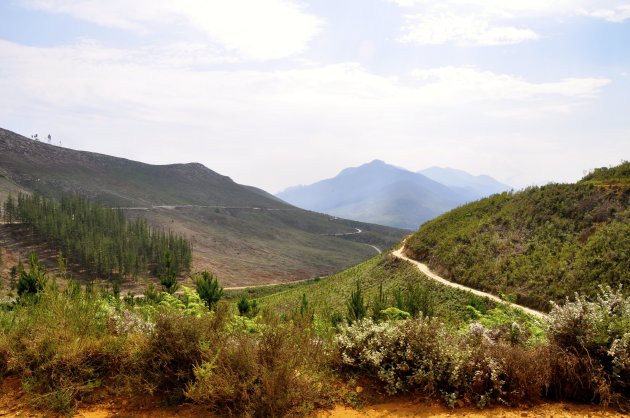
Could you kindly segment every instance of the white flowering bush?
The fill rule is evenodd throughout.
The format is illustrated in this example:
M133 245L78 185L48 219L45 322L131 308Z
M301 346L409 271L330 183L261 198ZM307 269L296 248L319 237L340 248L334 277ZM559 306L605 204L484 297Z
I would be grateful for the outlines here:
M118 310L109 305L106 308L108 313L107 322L108 329L115 335L122 335L132 333L140 333L147 334L153 331L154 324L138 316L138 314L127 309L122 309Z
M376 323L370 319L364 319L353 324L341 326L336 341L341 361L344 365L368 371L384 383L387 391L391 393L408 390L412 386L422 386L429 391L437 390L436 381L456 376L456 370L451 370L445 359L450 358L458 349L448 342L450 335L435 321L423 318L413 320Z
M617 378L621 378L625 374L627 378L630 371L630 331L628 331L620 338L615 339L611 345L608 354L613 358L613 373Z
M592 301L583 296L576 295L574 301L568 301L562 306L553 303L549 318L549 340L570 355L579 356L585 359L583 368L591 375L585 381L592 382L600 382L594 391L604 398L610 398L608 392L624 393L630 389L630 297L624 295L620 286L617 290L601 286L599 295Z
M609 287L601 287L599 295L594 301L590 301L584 296L576 294L574 302L567 300L564 305L559 305L552 302L552 309L549 315L549 339L561 347L569 349L607 352L615 340L623 338L624 334L630 330L630 298L623 295L621 288L613 290Z
M383 383L390 394L413 390L417 390L427 395L441 395L448 405L452 406L459 400L476 403L480 408L490 403L515 404L525 400L532 401L543 396L550 384L550 371L546 346L534 347L516 344L508 338L499 338L495 330L488 329L479 323L471 323L463 334L454 333L434 319L419 318L400 321L376 323L369 319L364 319L353 324L341 326L335 341L338 361L347 369L361 372L376 378ZM520 329L512 324L513 332L516 336Z

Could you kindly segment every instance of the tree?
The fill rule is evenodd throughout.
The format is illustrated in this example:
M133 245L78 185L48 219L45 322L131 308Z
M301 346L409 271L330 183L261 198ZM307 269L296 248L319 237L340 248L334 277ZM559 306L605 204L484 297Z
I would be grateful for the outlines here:
M349 299L347 302L347 307L348 311L347 318L350 323L360 320L366 317L367 313L367 309L362 292L359 281L357 279L356 286L356 290L352 291Z
M170 294L174 294L178 288L177 277L176 273L173 268L173 260L170 251L166 251L164 255L163 267L164 267L163 273L159 276L160 283L165 291Z
M12 195L9 195L4 203L3 213L4 217L4 222L5 222L10 224L14 222L16 209L15 205L15 201Z
M373 298L371 309L372 307L372 317L375 321L383 318L381 312L387 308L388 299L383 289L383 283L381 282L379 286L379 291L377 295Z
M239 312L239 316L245 316L251 318L255 317L259 312L258 304L256 300L249 301L245 296L242 296L237 305Z
M18 296L21 297L28 295L34 295L43 290L46 280L46 268L40 264L36 254L31 254L29 260L29 271L27 272L20 264L19 279L17 283L17 288Z
M204 271L196 277L195 282L196 290L200 297L205 303L207 307L211 310L215 307L223 295L223 288L219 286L217 277L213 274L207 271Z

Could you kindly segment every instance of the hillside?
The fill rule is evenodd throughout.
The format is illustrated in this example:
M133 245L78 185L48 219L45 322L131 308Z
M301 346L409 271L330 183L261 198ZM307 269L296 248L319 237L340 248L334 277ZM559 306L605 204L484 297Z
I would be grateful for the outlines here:
M290 188L278 194L280 198L296 206L341 217L350 218L362 221L410 229L415 229L422 223L464 202L466 198L447 187L422 175L376 160L358 167L348 168L339 173L336 177L318 182L308 186L299 186Z
M158 166L94 153L72 150L34 141L0 128L0 199L15 191L37 192L47 197L59 198L63 193L79 193L108 206L124 207L126 215L144 217L154 227L164 227L190 239L193 244L193 270L208 268L218 274L225 286L287 281L329 274L373 256L376 251L367 243L383 248L393 245L406 233L402 230L348 221L296 208L257 188L240 185L200 164L177 164Z
M450 168L431 167L417 172L452 189L466 197L471 201L477 200L495 194L511 190L512 187L502 183L491 177L486 175L482 175L474 176L464 171Z
M504 193L460 207L425 224L406 242L405 252L409 257L425 262L433 269L450 280L497 294L512 295L518 303L542 310L549 309L549 300L561 300L578 292L593 295L599 285L622 286L627 290L630 286L630 179L627 162L617 167L597 170L576 184L554 184L530 188L518 193Z
M382 254L369 260L328 277L301 283L247 289L228 293L228 297L234 301L243 296L256 300L260 308L290 315L299 310L302 298L306 297L309 309L324 321L329 321L336 316L345 318L347 311L347 303L358 282L371 315L375 300L381 286L385 297L381 309L396 306L395 292L400 289L403 310L411 312L405 300L411 291L421 296L423 306L417 306L426 315L434 316L453 327L459 327L473 320L478 320L489 326L494 321L518 321L533 327L535 323L521 311L497 304L489 299L477 296L465 291L450 288L429 279L410 263L405 262L388 254Z

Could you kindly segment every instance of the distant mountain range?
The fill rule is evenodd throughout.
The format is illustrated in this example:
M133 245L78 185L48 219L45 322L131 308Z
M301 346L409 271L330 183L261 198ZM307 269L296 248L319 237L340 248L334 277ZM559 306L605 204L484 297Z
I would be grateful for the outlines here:
M378 159L358 167L344 169L336 177L305 186L292 187L276 195L280 199L302 208L346 218L408 229L416 229L420 224L462 204L496 193L512 189L507 185L503 184L488 176L474 176L463 171L447 168L432 167L416 173L390 165Z
M462 170L449 168L433 167L418 171L418 173L431 179L448 187L467 199L467 201L474 201L498 193L511 190L511 186L504 184L489 176L485 175L481 175L475 176Z
M198 163L155 165L94 153L63 148L32 140L0 128L0 204L8 194L37 192L47 197L57 198L66 193L78 193L111 207L123 207L129 217L143 216L154 226L163 227L185 236L193 242L193 269L212 269L225 285L247 285L307 278L334 272L373 256L376 251L370 244L383 249L397 243L405 234L404 230L332 218L326 215L296 208L260 189L235 183L228 177L217 173Z

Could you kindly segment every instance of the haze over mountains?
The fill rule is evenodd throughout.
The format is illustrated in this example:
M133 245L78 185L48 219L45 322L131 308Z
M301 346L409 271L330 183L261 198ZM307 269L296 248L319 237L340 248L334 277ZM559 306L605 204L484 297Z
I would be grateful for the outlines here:
M512 189L511 187L501 183L488 176L474 176L461 170L433 167L417 173L390 165L378 159L358 167L344 169L336 177L305 186L292 187L276 195L283 200L299 207L351 219L408 229L416 229L420 224L462 204L496 193Z
M78 193L111 207L124 207L128 217L142 216L155 226L160 226L185 236L193 242L193 269L211 269L221 278L223 285L247 285L301 279L331 273L375 255L375 249L367 244L383 248L393 245L406 233L402 230L340 219L332 220L329 216L296 208L255 187L240 185L198 163L157 166L95 153L67 149L31 140L7 130L0 129L0 202L11 192L36 192L56 199L64 193Z

